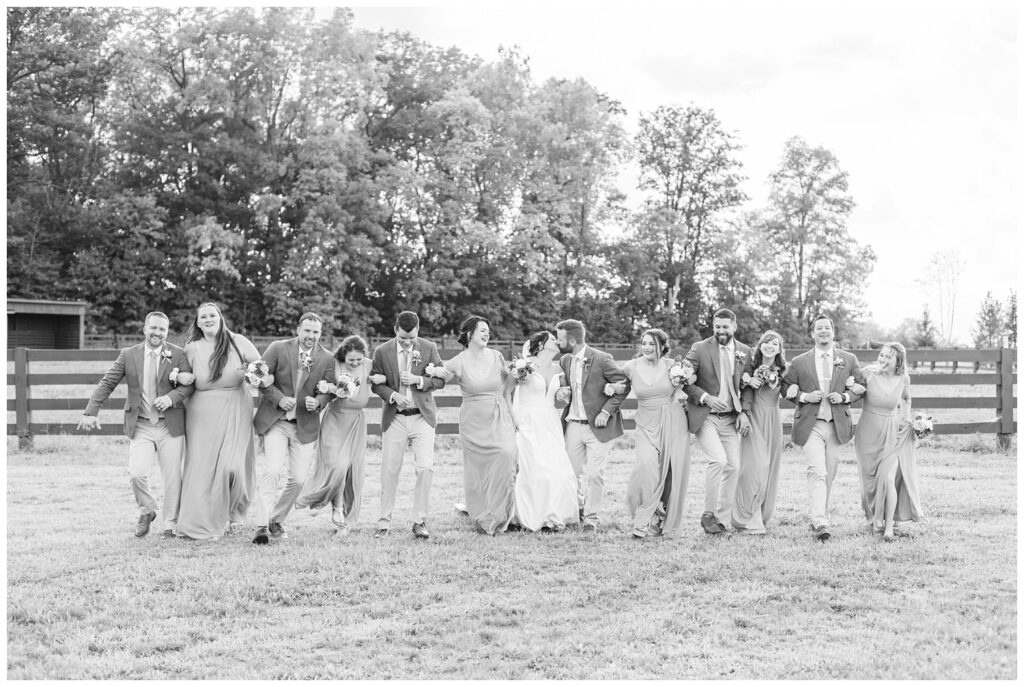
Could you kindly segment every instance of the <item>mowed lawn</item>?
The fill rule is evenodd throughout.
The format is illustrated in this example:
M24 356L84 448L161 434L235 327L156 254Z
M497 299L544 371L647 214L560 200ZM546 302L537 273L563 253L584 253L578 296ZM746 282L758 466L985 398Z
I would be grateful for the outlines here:
M136 513L126 477L127 441L120 437L40 437L33 451L21 451L8 439L8 675L14 679L77 678L361 678L532 679L647 678L1015 678L1017 674L1016 457L996 452L994 439L928 439L918 455L927 522L906 526L897 542L885 543L868 532L859 508L859 485L852 447L846 448L832 496L835 539L823 545L812 541L804 514L805 484L801 453L787 449L775 521L768 536L710 539L699 530L705 462L695 447L685 515L692 526L681 540L630 540L623 494L633 459L627 437L612 454L606 481L605 519L596 537L579 533L478 535L451 506L462 499L461 454L453 437L439 437L427 543L414 540L410 531L412 463L403 472L394 533L384 541L371 538L379 500L380 440L373 438L368 453L368 486L358 530L346 539L331 537L328 517L297 510L289 519L291 537L260 549L250 544L251 533L208 543L133 537Z

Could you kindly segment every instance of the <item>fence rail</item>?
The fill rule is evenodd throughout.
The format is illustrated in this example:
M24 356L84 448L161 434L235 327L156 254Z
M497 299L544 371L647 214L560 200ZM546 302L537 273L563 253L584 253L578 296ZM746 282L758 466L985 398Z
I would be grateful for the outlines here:
M937 423L934 431L939 434L960 434L987 433L999 435L1000 443L1006 444L1017 429L1014 414L1017 403L1014 389L1016 357L1016 349L918 349L908 351L909 363L940 362L993 363L996 369L990 373L957 373L911 372L914 386L992 386L996 390L983 395L914 396L914 407L932 409L994 410L992 416L982 421ZM33 411L64 411L85 410L89 397L33 397L32 391L40 387L95 386L102 377L104 372L32 372L32 363L66 363L112 361L118 356L118 349L46 350L18 348L8 350L8 363L13 363L14 371L7 374L8 395L7 410L15 414L15 422L7 424L7 434L19 436L19 445L29 446L36 435L71 434L117 435L122 433L122 423L105 423L97 430L90 432L78 431L77 423L57 422L33 422ZM461 396L434 395L438 408L456 408L461 406ZM625 361L633 356L632 346L608 350L616 360ZM438 423L437 432L441 434L458 434L458 423ZM868 350L851 350L864 363L874 359L878 351ZM125 403L125 397L112 395L105 406L109 409L117 409ZM445 348L440 350L442 360L448 360L462 349ZM628 412L637 408L637 400L628 397L621 407ZM516 351L521 344L502 342L498 350ZM372 395L368 407L372 409L382 407L382 400ZM380 434L380 424L370 423L367 430L372 434ZM635 425L632 419L625 418L625 429L633 429ZM782 409L793 408L792 402L782 400ZM784 431L790 431L791 423L784 423ZM123 390L124 382L116 388Z

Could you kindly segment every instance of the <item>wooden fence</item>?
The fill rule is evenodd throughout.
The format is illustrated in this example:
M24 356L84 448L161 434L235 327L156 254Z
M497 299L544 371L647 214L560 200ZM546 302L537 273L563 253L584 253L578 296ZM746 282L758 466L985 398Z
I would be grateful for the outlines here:
M994 372L972 373L940 373L911 371L913 384L917 386L994 386L995 392L978 395L914 396L914 407L931 410L940 409L991 410L991 415L983 421L936 423L935 434L962 434L985 433L998 435L1001 444L1005 446L1016 432L1014 413L1017 403L1014 389L1016 349L915 349L908 352L909 362L914 363L951 362L994 366ZM32 363L71 363L93 361L113 361L118 355L117 349L43 350L18 348L8 350L8 364L13 362L14 372L7 375L8 394L7 411L15 414L15 422L7 424L7 434L19 436L19 445L29 448L35 435L72 434L118 435L122 433L122 422L102 424L99 430L87 432L77 430L77 422L32 422L33 411L69 411L85 409L89 397L33 397L33 388L96 385L103 376L103 372L32 372ZM461 397L435 394L438 408L452 408L461 406ZM112 396L105 405L105 409L121 409L125 401L123 381L120 396ZM851 350L863 364L875 360L878 352L871 350ZM633 356L632 346L608 350L618 360L627 360ZM458 434L458 423L439 423L437 430L439 434ZM507 355L518 350L522 343L505 342L498 349ZM448 360L462 349L441 349L441 359ZM637 401L630 397L622 405L623 410L636 410ZM380 408L383 402L371 394L369 408ZM369 433L380 434L380 424L369 424ZM624 420L625 429L634 429L633 419ZM793 403L783 400L782 409L793 408ZM789 432L790 424L785 423L785 431Z

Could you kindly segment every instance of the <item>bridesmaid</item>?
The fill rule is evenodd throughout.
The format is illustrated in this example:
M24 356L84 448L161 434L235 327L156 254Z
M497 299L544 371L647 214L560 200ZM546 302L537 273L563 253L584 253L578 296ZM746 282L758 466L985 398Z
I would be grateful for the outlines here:
M875 533L882 533L886 542L894 539L894 522L908 520L919 521L923 516L919 497L915 453L915 437L911 424L910 378L906 371L906 350L902 344L895 342L883 345L875 365L865 368L866 388L863 408L854 434L855 448L860 471L862 491L862 508Z
M187 446L182 483L181 506L176 530L179 536L195 539L216 539L231 528L232 533L243 522L252 499L255 485L255 459L252 396L243 379L247 364L260 358L258 350L248 339L227 329L220 309L213 302L199 305L196 316L185 337L185 354L193 369L195 390L186 406L186 434Z
M446 381L458 381L462 396L459 427L464 456L464 484L468 514L480 532L492 535L507 528L513 512L516 465L514 427L508 400L512 385L502 354L487 347L490 334L488 320L473 314L463 322L458 340L466 349L445 363Z
M345 373L358 384L355 395L345 398L333 397L323 416L320 429L314 472L296 503L296 508L309 507L313 515L318 514L320 509L330 504L332 511L331 521L337 535L348 535L350 524L358 521L364 486L367 426L364 411L369 399L371 359L367 357L367 344L361 337L352 335L344 339L335 352L335 379L340 380Z
M649 329L642 335L637 356L621 367L637 399L635 441L636 461L627 485L626 500L632 520L632 537L640 540L649 534L677 536L681 533L683 511L690 468L690 440L684 404L674 400L675 387L668 374L674 363L668 356L670 348L667 334L662 329ZM605 391L624 391L617 385L608 385Z
M784 355L784 345L781 335L769 329L761 336L742 377L744 388L741 394L741 407L750 420L750 430L741 440L741 458L735 504L731 518L733 526L739 533L766 534L766 525L773 514L782 456L782 423L779 405L782 377L788 365ZM775 383L766 383L754 372L764 365L775 375Z

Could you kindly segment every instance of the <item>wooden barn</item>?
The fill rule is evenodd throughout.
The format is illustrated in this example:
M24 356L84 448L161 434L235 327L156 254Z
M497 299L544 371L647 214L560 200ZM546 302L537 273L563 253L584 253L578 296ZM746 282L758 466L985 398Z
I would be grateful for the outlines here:
M7 348L25 347L39 349L79 349L84 347L84 322L87 303L79 301L59 301L7 298Z

